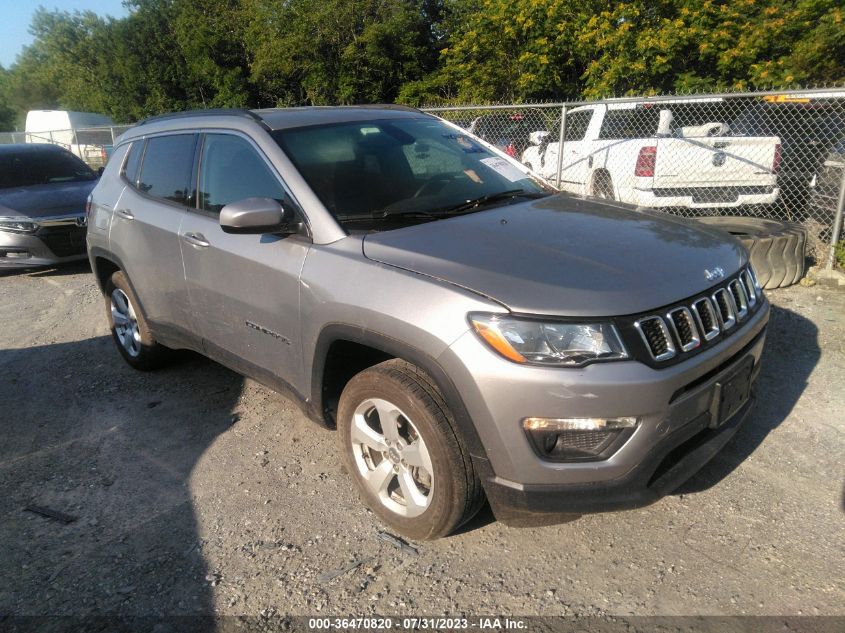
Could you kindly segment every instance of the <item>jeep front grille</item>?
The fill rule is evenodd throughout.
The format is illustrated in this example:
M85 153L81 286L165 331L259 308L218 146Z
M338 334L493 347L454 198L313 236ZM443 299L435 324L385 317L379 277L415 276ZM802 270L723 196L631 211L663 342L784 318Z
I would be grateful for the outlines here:
M748 301L748 307L753 308L757 302L757 285L749 268L741 272L739 279L740 278L742 280L744 289L746 290L746 294Z
M705 341L709 341L719 335L720 331L719 323L712 303L710 299L705 297L693 303L692 306L693 311L697 317L700 330Z
M700 339L698 331L693 319L692 314L687 307L681 307L668 312L667 317L671 325L676 338L680 344L681 351L687 352L697 347L700 343Z
M721 288L713 294L713 300L717 307L717 313L719 317L722 329L724 331L728 330L736 324L736 313L730 293L725 288Z
M675 348L671 336L663 319L657 315L640 320L635 323L635 327L639 330L653 358L659 361L667 360L675 356Z
M713 290L711 296L695 297L680 305L672 306L662 315L654 314L637 317L633 324L644 344L652 361L664 362L703 346L721 335L726 336L732 328L748 318L760 301L760 291L750 270L746 268L725 283Z

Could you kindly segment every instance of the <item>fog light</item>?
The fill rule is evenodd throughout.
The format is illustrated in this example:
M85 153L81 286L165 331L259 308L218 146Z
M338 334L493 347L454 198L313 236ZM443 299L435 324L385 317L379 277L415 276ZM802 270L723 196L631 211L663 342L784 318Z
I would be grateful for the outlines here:
M638 419L633 417L613 418L527 418L523 420L523 427L534 449L541 458L552 461L585 461L606 459L618 450L624 442L633 432L638 423Z
M622 417L618 418L526 418L523 422L523 427L528 431L550 431L581 430L588 431L611 430L635 427L638 421L636 417Z
M4 257L8 259L26 259L30 257L30 253L27 251L0 251L0 256Z

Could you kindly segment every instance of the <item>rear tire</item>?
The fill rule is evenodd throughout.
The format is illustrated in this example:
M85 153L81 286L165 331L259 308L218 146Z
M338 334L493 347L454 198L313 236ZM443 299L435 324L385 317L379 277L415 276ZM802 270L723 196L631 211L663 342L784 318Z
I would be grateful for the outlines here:
M419 368L402 360L394 359L371 367L354 376L345 387L340 399L337 418L339 443L344 465L358 488L363 500L383 522L402 535L415 540L435 539L449 534L476 514L484 500L483 490L467 450L455 430L452 414L430 377Z
M760 218L732 217L703 217L694 219L710 227L727 232L739 239L749 252L751 263L763 288L770 289L785 287L795 284L803 277L805 270L805 256L806 230L797 224Z
M610 174L605 171L599 171L594 175L591 189L593 196L600 199L612 201L615 200L615 195L613 183Z
M149 328L139 303L123 271L116 271L105 284L105 303L108 320L113 340L122 357L134 369L145 371L153 370L165 365L168 359L169 349L156 342Z

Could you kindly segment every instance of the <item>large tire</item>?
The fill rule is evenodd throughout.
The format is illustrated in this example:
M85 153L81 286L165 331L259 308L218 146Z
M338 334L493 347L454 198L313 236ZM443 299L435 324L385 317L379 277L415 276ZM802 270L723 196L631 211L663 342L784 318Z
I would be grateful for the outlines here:
M365 503L392 529L411 539L426 540L445 536L473 517L484 502L483 491L468 451L455 429L452 415L444 399L428 375L412 364L395 358L367 369L352 378L343 390L338 409L338 438L344 464L357 486Z
M733 217L704 217L695 219L710 227L728 232L740 240L749 252L751 263L757 275L760 285L766 289L786 287L796 283L803 277L805 270L805 255L806 231L800 225L761 218Z
M612 201L616 199L613 182L610 175L607 171L601 170L596 172L593 178L591 189L591 195L600 199Z
M169 359L169 349L156 342L151 332L136 296L124 273L117 270L105 284L105 305L109 324L113 340L122 357L134 369L148 371L156 369L166 364Z

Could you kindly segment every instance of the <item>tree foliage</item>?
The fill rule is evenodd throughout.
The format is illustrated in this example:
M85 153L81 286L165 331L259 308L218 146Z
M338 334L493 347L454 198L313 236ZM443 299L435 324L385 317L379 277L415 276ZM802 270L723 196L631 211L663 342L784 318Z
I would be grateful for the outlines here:
M0 69L0 126L9 129L28 109L56 107L103 112L127 123L155 113L189 108L383 102L517 101L680 91L722 90L838 82L845 79L845 24L840 0L436 0L127 0L129 15L120 19L102 18L93 13L36 10L30 27L34 40L9 69Z

